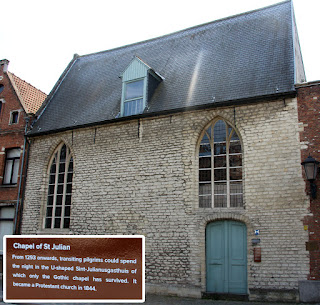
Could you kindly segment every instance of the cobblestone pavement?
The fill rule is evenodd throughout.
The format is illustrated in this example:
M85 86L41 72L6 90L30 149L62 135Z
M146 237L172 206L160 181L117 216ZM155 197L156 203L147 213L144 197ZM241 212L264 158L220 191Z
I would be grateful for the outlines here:
M148 305L270 305L279 305L283 304L290 305L296 305L299 303L278 303L254 302L232 301L221 301L202 299L185 298L179 297L175 297L155 295L146 295L146 302L141 304ZM121 304L125 304L136 305L142 303L51 303L49 304L66 305L77 305L75 304L84 305L100 305L105 304L110 305ZM311 305L320 305L320 303L314 303ZM303 305L310 305L312 304L303 303ZM6 304L8 303L0 302L0 304ZM24 304L30 304L32 303L22 303ZM35 303L38 304L40 303Z

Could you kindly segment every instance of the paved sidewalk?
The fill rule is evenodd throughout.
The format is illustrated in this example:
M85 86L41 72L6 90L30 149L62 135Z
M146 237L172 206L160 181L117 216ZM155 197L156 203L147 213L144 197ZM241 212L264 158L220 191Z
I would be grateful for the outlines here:
M202 299L187 298L177 297L165 296L155 295L151 295L147 294L146 297L145 305L271 305L296 305L299 303L279 303L253 302L231 301L221 301ZM127 304L136 305L142 303L51 303L49 304L66 305L74 305L78 304L87 305L100 305L105 304L109 305L122 304ZM320 305L320 303L315 304L315 303L311 304L303 303L303 305ZM0 301L0 304L7 304L5 303ZM32 304L30 303L22 303L25 304ZM21 302L16 304L22 304ZM35 304L40 304L38 303L32 303Z

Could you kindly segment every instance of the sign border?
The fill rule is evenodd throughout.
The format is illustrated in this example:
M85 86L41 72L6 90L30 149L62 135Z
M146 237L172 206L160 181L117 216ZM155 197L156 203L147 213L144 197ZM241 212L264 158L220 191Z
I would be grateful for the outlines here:
M3 238L3 301L10 303L14 302L17 303L69 303L145 303L145 235L5 235ZM69 299L35 299L37 300L31 299L7 299L6 292L7 294L7 266L6 268L7 260L7 251L6 246L7 242L7 238L141 238L142 240L142 299L137 300L137 299L132 300L126 299L119 300L117 299L108 300L108 299Z

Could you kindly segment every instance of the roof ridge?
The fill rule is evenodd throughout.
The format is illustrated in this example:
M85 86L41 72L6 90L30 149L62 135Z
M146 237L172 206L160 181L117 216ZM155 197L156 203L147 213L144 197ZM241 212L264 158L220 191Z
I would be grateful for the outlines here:
M96 52L82 55L78 55L78 58L87 57L115 51L126 48L144 44L160 39L166 38L167 37L176 35L181 34L185 32L206 26L212 24L243 16L258 12L264 10L269 9L273 7L282 5L288 3L292 3L292 0L285 0L280 2L273 4L260 8L237 14L230 16L225 17L198 25L193 26L180 30L171 33L148 39L133 43L131 43L121 46L113 48L106 50Z

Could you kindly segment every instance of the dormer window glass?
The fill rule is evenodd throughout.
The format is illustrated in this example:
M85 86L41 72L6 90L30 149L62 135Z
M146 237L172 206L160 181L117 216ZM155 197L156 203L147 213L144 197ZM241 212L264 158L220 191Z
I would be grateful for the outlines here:
M148 65L139 58L135 56L127 67L124 71L120 76L122 80L122 85L121 104L120 115L122 117L135 115L142 114L148 106L148 104L154 92L159 84L162 80L162 77L157 73Z
M125 89L124 106L124 110L123 115L126 116L138 114L142 112L144 108L143 98L144 94L144 80L142 79L140 80L125 83Z

